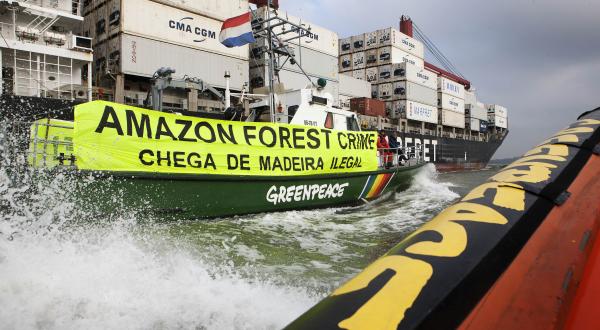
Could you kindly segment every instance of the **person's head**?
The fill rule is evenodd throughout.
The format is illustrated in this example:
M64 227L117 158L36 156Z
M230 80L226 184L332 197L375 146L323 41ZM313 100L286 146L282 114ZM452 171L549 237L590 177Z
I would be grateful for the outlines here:
M385 131L383 130L379 130L379 135L381 136L385 136Z
M398 131L393 131L393 135L394 137L398 137Z

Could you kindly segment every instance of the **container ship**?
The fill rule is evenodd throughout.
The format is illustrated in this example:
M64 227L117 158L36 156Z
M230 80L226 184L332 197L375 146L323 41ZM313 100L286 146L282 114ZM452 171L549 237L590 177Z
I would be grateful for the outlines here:
M279 10L278 1L250 0L211 0L197 1L175 0L29 0L0 2L1 52L1 110L5 118L34 115L39 112L68 109L75 104L92 100L105 100L145 108L158 67L173 67L182 81L200 81L223 93L227 87L234 93L264 93L268 90L293 90L323 82L324 91L332 94L337 107L356 112L362 130L386 130L391 137L395 131L401 146L422 150L424 159L443 171L483 168L508 134L507 110L501 105L479 102L469 81L448 68L443 69L425 61L425 51L431 43L413 37L413 25L411 19L403 15L398 28L388 27L340 39L337 33ZM243 47L227 48L219 42L219 31L224 20L248 12L250 7L257 25L267 11L276 11L305 30L280 25L278 32L286 37L287 50L281 60L274 59L274 75L269 75L269 64L264 56L265 36L256 35L256 42ZM185 88L166 88L161 99L161 109L171 112L201 112L208 115L222 111L221 101L199 84L184 84ZM295 109L278 108L283 121ZM251 107L249 98L239 98L247 113ZM227 79L222 74L229 71Z

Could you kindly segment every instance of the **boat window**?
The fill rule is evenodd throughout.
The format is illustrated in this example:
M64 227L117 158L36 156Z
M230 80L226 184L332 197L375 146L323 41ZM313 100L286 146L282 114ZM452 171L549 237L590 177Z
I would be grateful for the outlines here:
M347 117L347 130L352 131L359 131L360 129L359 125L357 121L356 117L352 116L354 117Z
M329 129L333 129L333 114L331 112L327 112L326 118L325 121L324 127Z
M299 105L288 106L288 117L292 118L296 113L299 107Z

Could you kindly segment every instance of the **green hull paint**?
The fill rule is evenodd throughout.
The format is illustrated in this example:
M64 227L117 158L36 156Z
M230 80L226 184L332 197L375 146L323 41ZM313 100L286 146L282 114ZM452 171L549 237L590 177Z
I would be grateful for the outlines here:
M114 201L97 201L98 191L113 191L118 202L144 211L176 214L178 218L207 218L255 213L316 208L359 204L366 194L365 189L369 177L387 173L393 174L386 186L377 194L367 199L374 199L388 192L408 187L414 174L423 164L393 169L351 174L300 176L290 177L274 176L249 177L200 175L196 176L184 175L141 175L137 173L113 173L109 175L101 173L107 180L88 180L77 189L78 200L84 203L92 203L98 206L98 210L107 210L114 209ZM286 189L291 186L301 186L300 192L280 196L282 186ZM320 188L319 194L313 189L316 185ZM343 186L342 192L339 185Z

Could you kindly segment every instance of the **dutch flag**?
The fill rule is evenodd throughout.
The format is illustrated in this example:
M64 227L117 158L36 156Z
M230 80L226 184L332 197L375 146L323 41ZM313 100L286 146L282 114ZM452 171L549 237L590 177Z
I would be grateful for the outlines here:
M251 21L251 13L250 12L225 20L223 23L219 37L220 42L227 47L236 47L255 42L255 39L252 32Z

